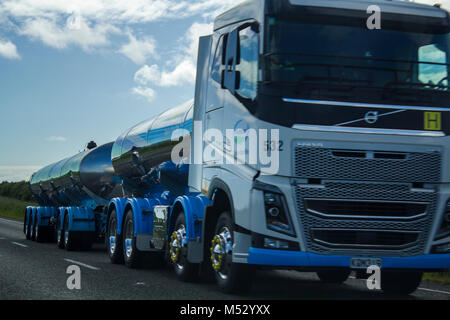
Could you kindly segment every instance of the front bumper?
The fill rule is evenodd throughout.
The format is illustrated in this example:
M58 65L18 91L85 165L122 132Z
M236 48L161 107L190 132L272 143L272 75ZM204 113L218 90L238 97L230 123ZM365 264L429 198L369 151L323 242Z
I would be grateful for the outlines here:
M295 251L286 251L263 249L250 247L249 254L247 260L248 264L278 267L338 267L349 268L352 256L324 255ZM427 254L418 256L406 257L376 257L382 259L382 268L391 269L446 269L450 268L450 254Z

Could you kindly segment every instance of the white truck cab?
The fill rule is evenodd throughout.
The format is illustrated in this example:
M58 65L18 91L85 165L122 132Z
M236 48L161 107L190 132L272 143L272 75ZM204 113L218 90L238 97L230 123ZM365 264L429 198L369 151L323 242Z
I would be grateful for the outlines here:
M386 291L412 292L417 288L424 270L436 271L450 267L449 235L450 189L450 127L448 70L450 26L448 13L440 8L399 1L249 0L216 18L213 35L201 38L195 99L193 141L203 134L203 154L194 146L192 156L196 165L190 167L189 184L193 192L202 192L214 202L204 216L204 254L190 250L190 259L212 263L220 286L227 290L245 286L250 278L251 269L257 266L317 271L322 281L343 282L351 270L376 265L382 269L382 288ZM380 19L378 28L368 28L370 17ZM239 137L226 136L231 131L240 133Z

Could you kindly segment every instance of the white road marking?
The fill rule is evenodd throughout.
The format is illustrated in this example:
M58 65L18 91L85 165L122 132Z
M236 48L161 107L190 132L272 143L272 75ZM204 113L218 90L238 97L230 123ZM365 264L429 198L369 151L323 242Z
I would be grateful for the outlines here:
M0 218L0 221L11 223L16 224L23 225L23 223L18 221L8 219L2 218Z
M67 262L79 265L87 268L93 270L100 270L100 268L95 267L85 264L84 263L69 259L65 258L64 260Z
M18 246L25 247L25 248L29 246L16 242L10 242L13 244Z
M450 292L443 291L431 289L418 287L420 288L417 289L422 290L432 292L445 294L450 295Z
M6 238L2 237L0 237L0 240L6 240Z

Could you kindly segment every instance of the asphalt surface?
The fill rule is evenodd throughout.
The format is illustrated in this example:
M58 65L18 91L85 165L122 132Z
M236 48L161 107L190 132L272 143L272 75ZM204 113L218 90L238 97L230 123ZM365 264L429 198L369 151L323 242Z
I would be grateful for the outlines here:
M255 277L255 282L251 292L245 295L229 295L219 292L213 283L185 283L177 280L173 272L169 267L154 269L132 270L120 265L111 264L102 244L96 244L90 252L69 252L56 248L56 244L48 243L42 244L26 240L22 231L22 223L0 218L0 300L11 299L42 299L49 300L72 299L118 299L122 300L133 299L141 300L174 299L203 300L293 299L297 300L320 299L378 300L383 299L412 299L425 300L429 299L450 300L450 285L441 285L423 281L418 290L409 297L385 295L381 292L367 289L365 281L351 278L342 285L334 285L322 284L314 273L300 273L296 271L258 271ZM81 272L81 290L68 290L66 283L68 278L67 267L74 264L79 265Z

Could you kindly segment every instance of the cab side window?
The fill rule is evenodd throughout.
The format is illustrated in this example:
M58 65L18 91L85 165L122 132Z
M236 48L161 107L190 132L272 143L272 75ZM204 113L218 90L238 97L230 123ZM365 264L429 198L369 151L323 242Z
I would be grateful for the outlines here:
M239 49L240 55L239 64L236 65L236 70L240 75L239 88L237 91L238 94L245 98L253 100L256 98L257 92L258 68L258 60L259 56L258 43L259 45L258 34L252 29L252 25L245 28L239 31Z
M222 69L223 61L223 52L224 36L221 36L219 40L217 45L213 62L211 73L211 77L212 79L220 84L222 83L222 73L223 67Z

